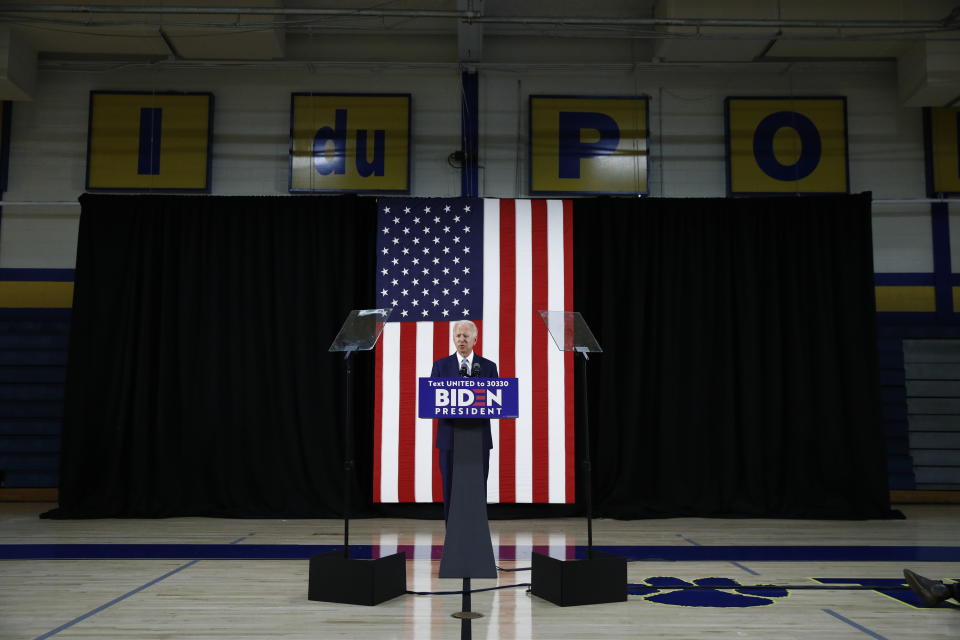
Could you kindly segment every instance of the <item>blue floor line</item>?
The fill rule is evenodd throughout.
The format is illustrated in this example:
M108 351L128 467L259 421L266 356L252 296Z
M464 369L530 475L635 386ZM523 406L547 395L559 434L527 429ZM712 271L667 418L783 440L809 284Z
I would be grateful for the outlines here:
M34 640L44 640L124 600L173 575L199 562L199 560L193 560L135 589L118 597L113 600L90 611L54 629L34 638Z
M759 573L735 561L734 560L731 564L744 571L750 574L755 576L759 576Z
M37 637L33 640L44 640L122 601L179 572L199 562L199 559L195 559L129 592L58 627ZM246 536L241 537L232 541L227 545L234 545L256 534L251 533ZM113 546L111 545L98 545L101 546Z
M887 638L843 616L829 609L823 609L824 612L849 625L859 630L877 640L888 640Z
M593 548L633 561L818 562L891 562L903 564L923 562L960 562L960 546L685 546L597 546ZM77 559L180 559L287 560L303 559L342 548L338 545L189 544L0 544L0 560ZM362 560L387 553L386 547L366 545L351 545L351 556ZM417 555L439 559L442 545L399 545L396 550L411 552L415 549L431 552ZM495 549L499 559L516 559L519 551L530 551L530 546L500 545ZM583 546L568 546L563 551L555 550L569 558L582 558L586 554ZM534 544L536 551L542 548Z

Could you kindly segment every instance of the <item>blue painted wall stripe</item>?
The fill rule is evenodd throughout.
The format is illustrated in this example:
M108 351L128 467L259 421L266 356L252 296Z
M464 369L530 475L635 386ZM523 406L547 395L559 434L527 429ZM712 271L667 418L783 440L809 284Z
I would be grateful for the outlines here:
M0 268L0 281L27 281L50 282L70 282L74 281L74 269L31 268Z
M874 283L878 286L930 286L935 285L934 274L930 273L874 273Z
M478 197L479 185L479 94L478 74L474 72L464 72L461 74L462 90L461 127L461 146L464 156L461 171L461 197Z
M150 108L144 107L140 111L138 175L160 175L160 151L162 112L161 108Z
M951 253L949 233L949 209L947 203L931 203L931 228L932 232L936 309L939 317L952 316L953 310L951 260Z

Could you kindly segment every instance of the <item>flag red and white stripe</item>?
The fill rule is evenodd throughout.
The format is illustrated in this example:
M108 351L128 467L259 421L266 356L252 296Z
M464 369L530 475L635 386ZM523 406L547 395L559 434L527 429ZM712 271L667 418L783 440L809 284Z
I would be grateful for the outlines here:
M483 199L483 300L482 319L473 318L481 333L474 351L498 364L500 376L520 379L520 419L491 422L494 447L491 452L488 503L574 503L574 376L572 352L559 352L539 315L540 310L573 311L572 201L560 200ZM429 376L433 361L453 353L452 321L432 322L388 322L376 350L373 502L442 502L442 491L434 443L436 421L416 418L417 378Z

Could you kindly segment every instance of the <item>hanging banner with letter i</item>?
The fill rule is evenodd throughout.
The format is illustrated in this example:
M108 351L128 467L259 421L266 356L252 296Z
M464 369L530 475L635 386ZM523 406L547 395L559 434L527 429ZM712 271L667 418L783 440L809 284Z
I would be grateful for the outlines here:
M211 93L177 93L90 91L87 162L87 190L186 192L209 192L213 109L214 98Z

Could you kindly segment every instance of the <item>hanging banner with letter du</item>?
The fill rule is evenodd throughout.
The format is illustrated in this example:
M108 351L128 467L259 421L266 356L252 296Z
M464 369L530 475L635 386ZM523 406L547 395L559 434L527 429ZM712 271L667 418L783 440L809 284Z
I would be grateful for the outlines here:
M845 193L849 191L846 121L846 99L842 97L802 97L784 98L728 97L725 101L727 168L727 195L747 194L816 193Z
M290 192L353 192L408 193L410 188L410 94L321 94L293 93L291 99Z
M419 379L418 392L418 417L425 419L488 419L515 418L519 417L518 378L474 378L470 377L450 378L432 378L424 377Z
M648 158L648 97L579 97L530 95L530 194L644 194L648 192L647 162Z

